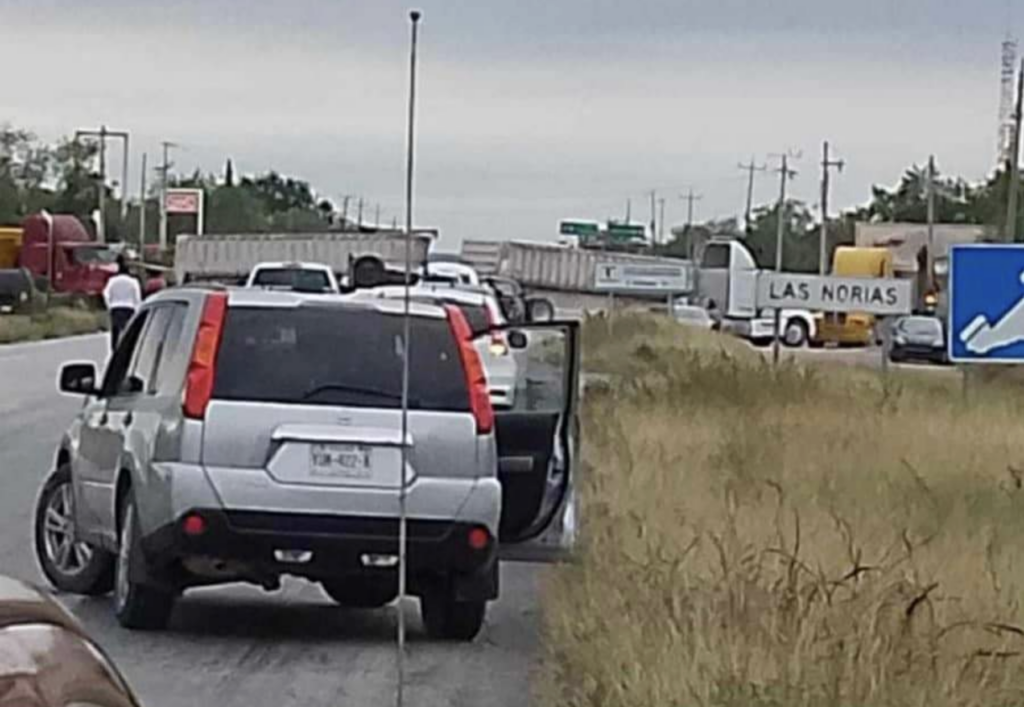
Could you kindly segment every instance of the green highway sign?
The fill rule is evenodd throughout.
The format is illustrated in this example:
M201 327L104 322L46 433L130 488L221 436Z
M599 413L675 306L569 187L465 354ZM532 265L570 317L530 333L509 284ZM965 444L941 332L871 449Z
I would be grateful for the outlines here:
M600 229L599 224L595 222L581 221L564 220L560 222L560 235L595 236L599 235Z
M610 238L615 239L646 239L646 229L644 225L628 224L624 224L609 222L607 225L607 233Z

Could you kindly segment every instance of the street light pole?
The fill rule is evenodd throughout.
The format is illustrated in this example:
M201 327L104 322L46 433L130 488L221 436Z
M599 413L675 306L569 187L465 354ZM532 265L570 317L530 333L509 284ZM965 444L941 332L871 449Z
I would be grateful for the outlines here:
M399 495L399 531L397 676L396 707L404 707L406 625L404 603L407 591L407 511L409 398L411 335L411 308L410 287L412 263L413 231L413 196L414 174L416 84L418 33L421 12L414 10L410 12L411 30L407 136L407 151L405 197L405 244L403 354L401 417L401 483Z

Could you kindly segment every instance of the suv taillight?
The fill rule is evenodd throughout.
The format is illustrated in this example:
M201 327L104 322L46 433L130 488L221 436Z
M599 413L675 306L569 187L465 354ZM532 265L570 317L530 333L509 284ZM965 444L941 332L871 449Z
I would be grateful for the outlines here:
M490 434L494 428L494 413L489 394L486 377L481 360L474 346L472 331L464 315L458 307L447 304L446 309L449 322L458 345L463 368L470 397L470 404L476 423L477 433L481 435Z
M509 347L504 332L500 331L493 331L491 334L491 340L489 350L492 356L499 357L509 355ZM491 327L497 326L498 322L494 312L490 306L485 306L488 323Z
M227 294L222 292L209 294L205 302L200 323L187 373L184 406L184 413L188 418L199 419L203 418L212 395L214 381L216 357L220 342L227 306Z

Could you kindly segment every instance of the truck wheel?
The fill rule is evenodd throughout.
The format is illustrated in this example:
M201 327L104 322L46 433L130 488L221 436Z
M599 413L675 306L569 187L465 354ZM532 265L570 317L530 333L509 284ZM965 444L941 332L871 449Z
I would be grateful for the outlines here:
M439 640L467 642L471 641L477 636L483 625L486 613L486 600L458 601L449 587L432 589L421 597L421 615L428 634L432 638Z
M75 522L73 489L69 464L61 464L45 482L36 505L34 528L34 543L38 562L43 573L51 584L60 591L76 594L98 596L110 592L114 585L114 559L111 553L77 539Z
M808 327L806 323L798 319L793 319L786 323L785 329L783 333L783 343L788 347L799 347L808 341L809 337Z
M340 606L361 609L371 609L383 607L395 600L397 593L396 581L380 580L370 580L353 576L352 578L326 580L321 583L325 593Z
M133 499L129 497L124 503L121 512L121 529L114 590L116 618L123 627L131 629L146 630L159 630L165 628L173 609L174 595L165 591L133 582L131 578L134 569L144 561L138 533L137 515Z

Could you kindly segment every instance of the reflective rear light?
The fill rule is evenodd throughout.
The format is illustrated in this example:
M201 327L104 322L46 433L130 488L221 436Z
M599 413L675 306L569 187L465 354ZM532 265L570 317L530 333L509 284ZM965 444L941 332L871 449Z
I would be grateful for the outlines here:
M470 548L475 551L480 551L486 549L490 543L491 539L489 531L483 527L473 527L467 535L467 542Z
M216 358L219 347L227 306L227 294L222 292L209 294L206 300L187 373L184 406L184 414L189 418L202 419L212 396Z
M446 309L449 322L458 345L463 368L469 393L471 409L476 421L477 433L481 435L490 434L494 428L494 415L487 384L486 377L480 357L473 343L472 331L463 313L456 306L448 305Z
M491 342L489 348L491 355L497 357L505 356L509 354L509 349L504 332L497 331L491 333ZM496 316L490 306L485 306L488 322L491 327L497 326L498 324Z
M195 513L191 513L182 518L181 527L184 534L191 537L197 537L205 534L207 527L206 520L200 515Z

